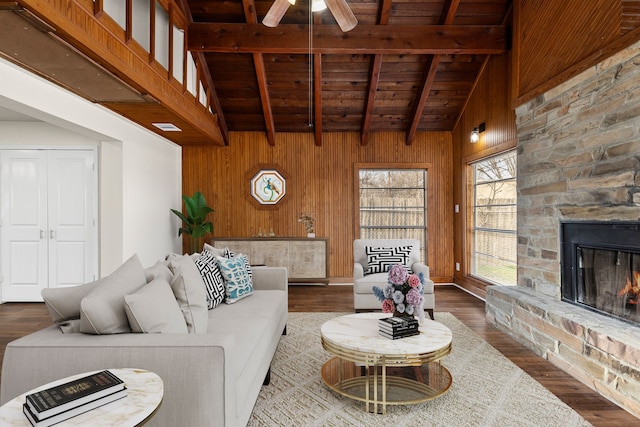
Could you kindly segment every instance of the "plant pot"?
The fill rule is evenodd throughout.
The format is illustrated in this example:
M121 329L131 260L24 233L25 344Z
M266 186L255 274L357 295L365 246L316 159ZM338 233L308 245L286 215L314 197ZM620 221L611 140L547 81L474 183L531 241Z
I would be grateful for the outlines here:
M307 233L307 237L310 238L315 238L315 233Z
M198 253L196 252L201 252L204 242L204 237L195 237L190 236L189 241L189 254Z

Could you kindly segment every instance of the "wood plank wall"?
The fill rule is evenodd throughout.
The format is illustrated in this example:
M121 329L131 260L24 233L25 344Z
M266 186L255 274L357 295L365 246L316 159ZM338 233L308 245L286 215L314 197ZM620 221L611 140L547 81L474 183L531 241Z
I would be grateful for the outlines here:
M635 42L640 40L640 21L635 20L637 1L627 0L540 0L536 1L516 0L514 4L514 78L512 82L515 107L547 91Z
M304 226L296 220L302 212L314 212L317 218L316 236L329 238L329 256L330 276L335 282L342 278L351 281L353 269L352 243L357 234L354 228L354 179L353 164L358 163L426 163L430 165L428 169L428 261L434 281L451 282L453 274L453 208L452 141L450 132L419 132L411 145L406 145L404 132L373 133L367 146L360 145L360 133L324 133L321 147L314 145L313 133L277 133L275 146L268 146L265 134L249 132L231 132L229 147L183 147L183 192L190 195L198 190L203 192L209 205L216 210L212 215L215 237L243 237L257 235L259 231L268 232L272 229L277 236L306 236ZM287 196L273 209L262 209L249 199L249 181L252 174L262 164L276 165L287 178Z
M454 177L453 204L460 204L460 212L454 215L454 262L460 263L462 271L455 271L454 282L475 294L484 297L487 283L469 276L471 242L469 238L469 230L473 226L472 212L466 208L471 198L470 186L472 182L469 163L513 148L517 143L515 111L510 106L511 98L508 85L511 73L511 52L498 56L493 56L486 61L482 74L477 80L474 90L468 101L467 106L453 131L454 159ZM483 122L485 123L486 131L480 135L480 140L475 144L470 143L470 131Z

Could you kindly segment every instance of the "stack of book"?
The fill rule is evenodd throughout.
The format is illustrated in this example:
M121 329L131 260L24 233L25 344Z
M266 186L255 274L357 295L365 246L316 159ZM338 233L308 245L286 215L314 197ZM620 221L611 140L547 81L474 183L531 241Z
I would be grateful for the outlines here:
M23 412L33 427L47 427L63 421L126 396L126 386L122 380L109 371L105 370L69 382L27 395L26 401L23 405Z
M390 317L379 319L378 323L380 335L390 339L397 339L417 335L420 333L418 328L419 326L418 321L412 317Z

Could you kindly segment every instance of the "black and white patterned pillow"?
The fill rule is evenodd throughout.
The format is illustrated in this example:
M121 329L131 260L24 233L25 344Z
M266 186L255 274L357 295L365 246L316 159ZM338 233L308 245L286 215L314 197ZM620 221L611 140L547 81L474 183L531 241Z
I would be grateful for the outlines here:
M225 286L223 277L219 269L216 256L208 250L204 250L198 258L194 262L200 273L205 284L207 302L207 306L210 311L224 301L225 297Z
M410 269L410 253L412 249L412 246L395 247L372 247L366 246L365 250L367 257L367 261L368 267L365 274L383 273L388 272L393 265L400 264L404 266L405 268Z

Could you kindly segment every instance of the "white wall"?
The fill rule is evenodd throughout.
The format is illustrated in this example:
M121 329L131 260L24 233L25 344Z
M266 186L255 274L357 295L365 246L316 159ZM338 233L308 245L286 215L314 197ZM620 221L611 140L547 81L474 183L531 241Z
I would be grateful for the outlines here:
M146 267L170 252L181 252L181 241L177 236L178 221L171 217L170 208L181 209L182 178L181 161L181 147L101 107L64 90L0 58L0 106L26 114L44 122L0 122L0 145L13 148L53 145L57 146L72 145L98 146L100 163L100 271L103 276L109 273L136 252Z

